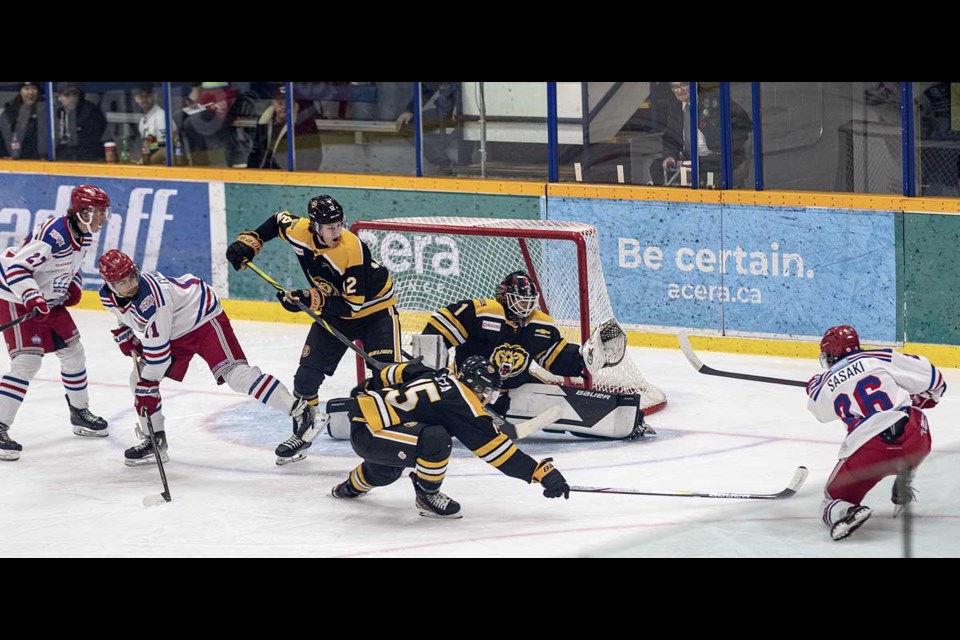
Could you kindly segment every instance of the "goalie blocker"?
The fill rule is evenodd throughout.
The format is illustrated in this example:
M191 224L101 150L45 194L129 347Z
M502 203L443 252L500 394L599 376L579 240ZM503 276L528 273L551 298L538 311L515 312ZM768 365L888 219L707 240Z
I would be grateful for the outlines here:
M614 394L572 386L529 383L509 391L509 408L505 417L512 422L522 422L532 419L559 404L561 410L558 417L542 430L551 433L570 433L574 436L605 439L635 438L656 433L644 423L639 394ZM618 365L624 356L626 348L626 335L615 319L609 318L599 325L580 349L587 369L594 376L601 368ZM439 370L448 367L449 351L438 335L413 335L413 356L422 358L425 365ZM349 399L335 399L328 402L327 412L332 418L327 432L335 439L349 439L350 429L344 407Z

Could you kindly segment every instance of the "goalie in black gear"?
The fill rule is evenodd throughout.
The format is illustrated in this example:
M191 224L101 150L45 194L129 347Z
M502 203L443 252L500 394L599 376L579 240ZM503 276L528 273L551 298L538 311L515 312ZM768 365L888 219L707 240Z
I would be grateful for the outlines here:
M563 377L580 377L587 373L594 376L601 368L618 364L625 356L626 336L614 318L608 318L597 327L583 346L568 342L561 334L552 318L537 308L539 293L535 282L524 271L516 271L506 276L496 289L494 299L460 300L432 314L420 336L414 336L413 355L424 355L426 364L439 368L445 366L448 347L455 348L455 366L458 370L469 357L479 355L489 359L497 368L503 379L503 393L492 409L508 418L520 420L536 416L558 402L566 403L562 416L546 431L567 431L579 436L608 438L630 438L653 432L644 424L638 396L631 394L612 394L559 385L545 385L529 370L533 362L552 374Z
M504 434L497 429L484 407L499 391L501 379L497 369L479 355L464 360L457 375L429 368L416 361L388 366L366 382L364 390L347 402L350 421L350 438L354 451L365 460L350 472L349 477L331 490L334 497L344 499L360 497L372 489L396 482L408 466L414 469L409 475L413 482L419 514L429 517L461 518L460 504L439 491L447 470L453 437L465 445L477 456L506 475L531 483L540 483L546 498L569 497L569 486L550 458L538 462L523 452Z
M307 206L307 217L298 217L284 211L271 215L254 231L243 231L227 249L226 258L236 270L244 269L246 260L253 260L266 242L278 237L289 243L311 288L278 292L277 297L287 311L298 312L297 300L352 340L361 340L366 351L376 360L389 363L398 361L400 329L392 280L387 269L372 259L368 246L347 229L343 207L330 195L320 195L310 199ZM348 347L315 322L311 327L301 353L299 366L294 377L294 396L303 399L315 408L318 404L318 390L325 377L333 375ZM305 451L329 419L326 413L318 412L315 421L294 419L293 434L276 448L277 464L281 465L303 459Z

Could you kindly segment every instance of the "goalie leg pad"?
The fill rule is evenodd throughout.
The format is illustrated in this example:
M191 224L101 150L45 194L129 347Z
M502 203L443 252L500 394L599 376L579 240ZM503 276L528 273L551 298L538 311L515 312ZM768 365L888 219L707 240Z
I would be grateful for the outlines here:
M553 424L545 426L544 430L552 432L568 432L578 436L612 439L634 438L645 433L652 436L652 431L644 424L639 397L634 394L610 394L597 391L559 385L529 383L510 391L510 408L506 417L513 422L519 422L533 418L559 402L563 405L563 411Z

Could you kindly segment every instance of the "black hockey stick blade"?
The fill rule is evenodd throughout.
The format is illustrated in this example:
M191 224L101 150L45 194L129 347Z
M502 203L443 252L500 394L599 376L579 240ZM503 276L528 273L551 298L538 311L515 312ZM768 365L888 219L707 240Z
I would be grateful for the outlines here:
M808 469L802 465L796 470L792 479L786 488L777 493L768 494L752 493L717 492L677 491L647 491L623 488L576 486L571 486L569 490L577 492L638 495L676 497L718 498L731 499L752 499L763 500L784 499L792 497L804 483L808 474Z
M147 496L142 500L145 507L156 506L172 500L166 476L160 451L157 444L157 439L152 425L152 421L147 412L147 408L145 406L141 411L141 415L145 420L148 431L148 436L153 446L155 460L157 465L163 488L163 492L159 494ZM134 360L136 364L136 358Z
M678 340L681 350L686 358L697 371L704 374L746 380L806 388L807 382L802 381L727 371L715 369L704 364L697 355L693 349L686 334L678 334Z

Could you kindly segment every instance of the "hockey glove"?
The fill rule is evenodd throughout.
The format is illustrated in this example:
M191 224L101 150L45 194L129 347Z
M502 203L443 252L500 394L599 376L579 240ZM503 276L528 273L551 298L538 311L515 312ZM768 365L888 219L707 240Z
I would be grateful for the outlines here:
M49 304L40 291L36 289L28 289L22 296L24 306L25 306L28 313L37 310L40 314L47 315L50 311Z
M277 297L284 309L291 312L298 312L301 310L297 303L298 302L306 307L318 315L322 313L325 303L325 297L321 291L317 289L307 289L303 290L290 290L281 292L277 291Z
M564 477L555 467L552 458L547 458L540 461L533 474L532 482L540 483L544 487L543 495L548 498L558 498L562 496L566 499L569 499L570 488Z
M81 287L75 282L72 281L68 289L67 298L63 305L63 306L68 307L74 306L80 302L81 298Z
M142 356L143 352L141 342L134 334L131 328L124 326L111 330L114 340L124 355L128 357L133 353Z
M138 415L140 415L143 409L147 408L147 415L152 415L158 410L161 400L158 381L146 380L141 379L137 384L135 390L135 408Z
M913 407L921 409L927 409L935 407L938 403L938 399L935 399L929 391L924 392L911 396L912 404Z
M226 258L233 268L238 271L245 268L245 261L251 261L256 257L263 245L263 243L255 231L244 231L238 236L237 240L230 245L226 252Z

